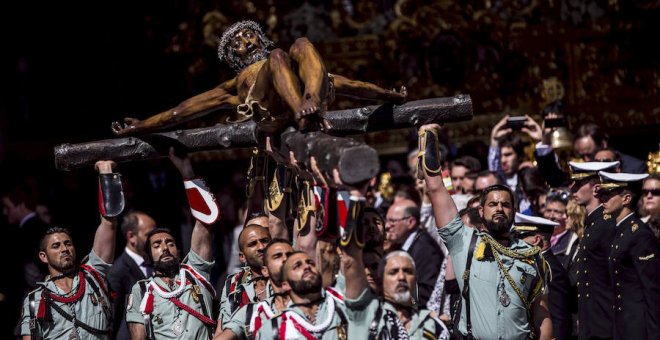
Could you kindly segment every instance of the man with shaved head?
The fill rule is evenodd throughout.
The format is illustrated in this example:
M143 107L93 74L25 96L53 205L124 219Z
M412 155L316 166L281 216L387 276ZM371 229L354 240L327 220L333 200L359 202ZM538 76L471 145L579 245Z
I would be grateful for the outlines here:
M322 288L322 282L321 275L313 259L303 251L295 251L289 254L281 269L282 288L289 291L290 302L284 311L267 322L263 323L257 332L256 339L322 339L326 340L333 339L347 339L348 326L349 322L343 300L343 295L331 288Z
M228 276L226 280L221 294L220 305L220 322L222 330L230 320L233 313L243 306L251 302L259 302L269 297L271 293L267 278L261 274L261 269L263 265L263 252L265 248L271 240L271 237L268 229L258 224L248 224L243 229L239 235L239 257L241 262L245 264L244 268L236 274Z
M393 203L388 210L386 217L385 225L386 239L392 243L401 245L400 249L410 254L417 264L417 274L418 296L413 297L419 305L425 306L433 290L443 262L444 255L439 246L431 236L427 233L425 229L420 228L420 210L416 203L410 200L405 199Z

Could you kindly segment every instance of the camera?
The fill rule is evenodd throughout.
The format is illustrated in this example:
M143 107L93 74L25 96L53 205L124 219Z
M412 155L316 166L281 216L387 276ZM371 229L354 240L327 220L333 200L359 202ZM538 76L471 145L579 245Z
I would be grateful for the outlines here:
M515 130L519 130L523 128L527 119L525 116L516 116L512 117L507 118L507 128L509 128Z

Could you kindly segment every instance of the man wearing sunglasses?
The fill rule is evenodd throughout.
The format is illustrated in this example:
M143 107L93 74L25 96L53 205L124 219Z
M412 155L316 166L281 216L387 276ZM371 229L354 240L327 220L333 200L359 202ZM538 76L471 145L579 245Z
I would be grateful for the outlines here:
M571 181L570 188L572 196L576 203L586 208L587 214L583 236L579 241L578 252L574 259L575 265L570 267L574 272L578 295L578 331L580 339L600 338L605 339L612 337L613 314L610 309L613 304L611 292L612 288L608 264L608 259L615 230L614 219L609 215L603 215L603 207L594 194L595 187L601 182L597 172L618 167L619 162L587 162L581 163L569 162L571 173Z
M641 189L641 180L649 176L645 174L613 173L600 171L601 183L596 188L597 197L602 204L606 214L610 214L616 222L615 236L612 243L609 258L609 270L612 281L614 326L613 339L644 339L657 338L660 331L660 246L652 231L637 217L635 212Z

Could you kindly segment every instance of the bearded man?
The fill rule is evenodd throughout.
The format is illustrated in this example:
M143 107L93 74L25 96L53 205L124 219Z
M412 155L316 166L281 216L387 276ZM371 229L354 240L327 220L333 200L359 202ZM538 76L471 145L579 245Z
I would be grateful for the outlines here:
M281 340L290 339L347 339L347 332L349 327L342 295L332 288L322 288L322 279L314 261L305 252L295 251L290 254L282 267L281 276L283 289L289 291L290 302L287 307L282 313L263 324L257 332L257 339L273 339L277 334Z
M123 122L112 122L112 131L118 135L132 134L167 128L204 115L215 110L226 108L236 108L239 115L245 119L253 117L264 131L280 131L295 119L301 129L306 127L307 121L315 115L323 115L334 98L334 94L364 99L392 101L398 103L405 101L406 94L405 87L399 92L387 90L370 83L352 80L342 76L329 74L318 52L308 39L299 37L291 47L288 53L279 48L270 50L274 44L265 35L258 24L252 21L240 21L229 27L222 35L218 48L218 55L221 61L227 62L237 73L236 77L226 81L213 89L185 100L176 107L155 115L145 120L130 118L124 118Z
M552 323L549 315L545 282L545 262L540 256L538 247L532 247L519 240L512 239L510 232L514 220L515 205L513 192L507 186L495 185L488 187L482 191L480 213L486 230L482 232L466 226L459 217L457 209L442 180L437 145L437 123L420 127L420 158L420 174L424 177L431 200L433 212L441 237L446 244L452 259L455 273L463 278L458 280L463 299L458 330L464 337L486 339L496 338L513 339L526 339L531 338L552 339Z
M213 196L200 178L189 180L195 178L189 159L176 156L171 148L169 157L185 179L184 183L189 197L195 197L189 201L192 213L196 220L191 239L190 252L182 262L175 239L169 230L161 228L154 229L147 234L146 247L146 261L153 263L154 277L139 281L133 287L127 302L126 320L132 339L178 339L182 338L193 339L207 339L211 337L216 324L211 314L212 302L215 296L215 291L209 280L213 267L211 226L219 216L219 208Z

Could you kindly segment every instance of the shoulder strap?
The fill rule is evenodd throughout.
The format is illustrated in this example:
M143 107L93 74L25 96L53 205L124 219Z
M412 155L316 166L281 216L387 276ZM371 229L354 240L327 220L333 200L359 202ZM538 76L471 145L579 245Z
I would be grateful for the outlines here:
M111 330L110 328L104 329L98 329L88 325L82 321L77 319L72 315L63 310L57 303L51 303L51 307L63 317L74 324L74 326L78 326L84 329L88 332L97 335L105 335L109 334Z
M369 334L368 339L371 340L376 340L378 333L378 326L380 319L382 316L383 309L382 306L383 302L379 300L379 304L375 314L375 316L369 328Z
M38 339L37 330L37 320L36 316L37 302L35 297L37 290L33 290L35 291L30 292L28 296L28 306L30 315L29 326L31 338L32 340Z
M277 321L278 317L274 317L269 321L271 321L271 325L273 334L273 340L279 340L279 329ZM285 322L285 320L284 320L281 322ZM281 314L282 316L285 314Z
M211 317L207 309L206 302L205 304L204 294L200 292L198 298L199 296L199 299L202 311L202 314L207 317ZM195 286L199 286L197 284L198 282L193 275L193 274L188 271L185 271L186 278L193 284L193 290ZM210 339L212 338L214 333L212 327L208 327L209 329L208 328L209 333L208 334ZM197 294L197 291L193 291L193 295L194 294Z
M462 292L463 299L465 300L466 316L466 321L467 335L469 338L472 337L471 312L470 314L469 284L470 269L472 262L473 254L476 247L476 242L478 237L475 230L473 231L468 252L467 257L466 268L463 274L464 286Z
M149 317L144 319L144 322L146 337L147 340L151 340L155 339L152 320L152 316L150 313ZM142 294L141 299L145 297L144 296L147 290L147 280L139 280L138 283Z

